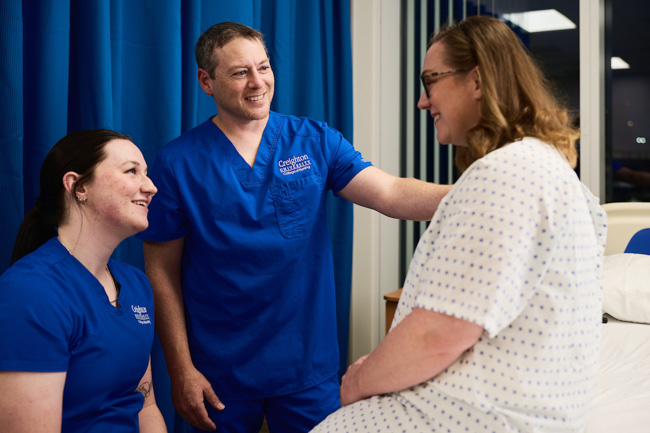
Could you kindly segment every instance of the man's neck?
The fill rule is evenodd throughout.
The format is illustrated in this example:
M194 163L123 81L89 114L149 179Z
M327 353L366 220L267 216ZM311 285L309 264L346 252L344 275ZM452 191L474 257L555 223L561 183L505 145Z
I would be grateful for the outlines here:
M217 115L212 118L213 123L222 131L231 142L237 151L248 164L253 167L263 133L269 118L269 115L263 119L242 121L232 121L230 118Z
M242 136L244 137L257 134L261 135L265 128L269 118L269 115L261 119L246 119L234 118L225 114L217 114L212 119L213 123L220 129L230 138L230 136Z

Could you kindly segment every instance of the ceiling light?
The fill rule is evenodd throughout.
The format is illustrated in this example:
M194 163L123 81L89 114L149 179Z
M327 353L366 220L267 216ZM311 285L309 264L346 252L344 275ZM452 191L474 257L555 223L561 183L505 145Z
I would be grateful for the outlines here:
M519 26L530 33L561 30L571 29L575 29L576 25L564 15L554 9L542 10L524 12L518 13L504 14L503 18Z
M611 60L611 69L630 69L630 65L622 59L619 57L612 57Z

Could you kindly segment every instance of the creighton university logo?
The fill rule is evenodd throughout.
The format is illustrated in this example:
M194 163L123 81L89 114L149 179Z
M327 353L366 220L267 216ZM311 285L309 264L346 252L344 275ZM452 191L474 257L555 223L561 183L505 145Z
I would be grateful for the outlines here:
M311 169L311 162L308 155L305 154L300 156L293 156L283 160L278 161L278 165L280 172L284 175L289 175L297 173L306 170Z
M134 313L135 318L137 319L140 324L151 324L150 318L147 312L147 311L146 307L136 306L131 305L131 308Z

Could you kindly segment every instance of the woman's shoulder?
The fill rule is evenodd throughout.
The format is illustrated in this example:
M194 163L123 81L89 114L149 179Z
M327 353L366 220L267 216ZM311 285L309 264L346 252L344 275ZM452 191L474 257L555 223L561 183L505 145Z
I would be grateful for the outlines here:
M525 207L537 208L539 200L553 199L569 191L573 194L578 192L580 182L574 171L561 153L548 143L532 137L527 137L522 140L510 143L488 154L476 161L467 169L456 183L455 196L478 195L481 201L491 205L510 203L518 203Z
M0 277L0 286L4 287L17 285L22 286L26 289L34 290L45 289L48 285L44 283L52 279L52 274L57 272L56 268L66 259L67 251L64 255L62 250L56 246L52 239L31 253L21 258L8 268Z
M508 143L489 153L480 159L490 160L495 159L510 158L514 155L526 158L537 155L540 153L544 154L549 152L558 153L553 146L535 137L524 137L524 138Z
M574 171L562 154L553 146L539 139L532 137L526 137L520 140L505 145L489 153L475 162L467 171L480 171L484 173L503 178L515 178L522 176L529 178L547 178L549 174L561 172L570 173Z
M71 289L68 276L75 273L73 269L63 270L66 262L66 257L44 246L15 262L0 278L0 314L3 318L3 323L11 322L17 328L19 324L24 331L24 324L33 325L40 329L46 329L53 333L58 329L69 330L80 310L69 295ZM68 331L62 331L64 335Z

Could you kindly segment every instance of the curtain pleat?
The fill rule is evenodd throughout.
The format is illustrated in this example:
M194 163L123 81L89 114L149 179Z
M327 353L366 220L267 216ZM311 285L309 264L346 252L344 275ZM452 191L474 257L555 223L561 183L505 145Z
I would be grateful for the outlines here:
M21 3L17 1L0 3L0 70L0 103L2 107L0 118L0 139L2 143L2 158L0 158L0 194L5 202L0 213L2 220L2 226L0 232L0 261L3 265L0 269L4 270L10 261L16 234L24 214L24 180L23 143L24 139L23 120L23 66L24 62L22 54L23 44L23 24Z
M157 151L169 141L216 113L214 101L202 92L197 82L194 46L200 34L216 22L234 21L255 27L264 33L276 79L276 88L272 110L326 121L352 139L352 78L349 0L138 0L89 1L85 0L3 0L0 4L0 106L0 134L3 156L0 160L0 190L4 203L1 217L0 272L7 268L20 222L38 194L40 166L47 152L62 136L80 129L97 128L114 129L131 136L151 165ZM339 338L342 374L347 362L352 250L352 206L331 194L328 211L335 270ZM156 395L170 432L189 431L187 424L174 414L169 391L169 382L160 345L156 338L152 355ZM114 257L143 269L142 243L131 237L118 246Z

